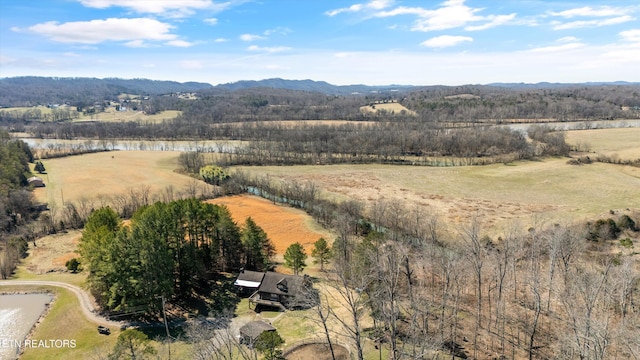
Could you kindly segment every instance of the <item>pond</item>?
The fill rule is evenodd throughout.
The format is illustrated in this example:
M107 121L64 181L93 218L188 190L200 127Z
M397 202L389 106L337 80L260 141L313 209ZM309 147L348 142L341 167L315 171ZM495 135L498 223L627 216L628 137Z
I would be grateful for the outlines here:
M50 294L9 294L7 295L0 295L0 359L16 359L21 346L23 346L25 338L45 310L47 306L55 298Z

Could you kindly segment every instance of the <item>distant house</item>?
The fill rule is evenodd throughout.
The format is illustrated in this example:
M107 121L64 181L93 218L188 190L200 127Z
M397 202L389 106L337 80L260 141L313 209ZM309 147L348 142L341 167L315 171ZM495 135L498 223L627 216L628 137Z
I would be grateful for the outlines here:
M294 299L301 291L305 286L311 286L307 276L288 275L274 272L266 272L264 273L244 270L239 275L234 284L243 292L248 293L254 291L249 298L250 304L274 307L284 310L293 306Z
M269 324L263 321L251 321L243 326L239 329L240 335L240 342L249 346L249 347L253 347L256 341L261 334L266 331L276 331L276 328Z
M29 184L30 185L34 187L43 187L45 186L44 182L42 178L33 176L33 177L28 178L27 180Z

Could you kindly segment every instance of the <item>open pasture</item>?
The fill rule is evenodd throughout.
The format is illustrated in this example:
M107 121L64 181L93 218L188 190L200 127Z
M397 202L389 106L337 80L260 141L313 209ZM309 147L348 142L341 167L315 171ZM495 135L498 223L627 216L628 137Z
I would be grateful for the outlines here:
M279 179L315 182L321 190L321 196L342 200L354 199L362 202L369 208L377 202L399 202L409 211L419 210L424 214L435 214L450 226L468 223L476 215L480 218L485 230L494 234L502 233L509 224L515 222L528 227L534 217L542 217L550 221L561 223L611 216L608 211L624 212L628 209L640 209L640 168L599 163L583 166L567 165L567 157L538 161L524 161L507 165L499 164L484 166L444 167L432 167L377 165L349 165L240 168L245 171L256 174L269 175L275 180Z
M182 191L196 182L200 187L206 185L187 176L177 173L179 152L169 151L111 151L52 159L42 160L48 173L40 175L44 180L46 187L34 190L36 198L40 201L49 203L49 207L61 207L63 203L71 201L76 202L82 199L88 199L98 206L102 200L115 196L128 194L130 190L138 191L144 188L148 188L150 197L170 186L177 192Z
M74 122L98 121L101 122L127 122L131 121L138 122L160 123L166 120L172 120L182 113L176 110L166 110L153 115L148 115L141 111L117 111L113 108L111 108L106 111L94 114L89 114L83 115Z
M640 158L640 128L618 128L602 129L582 130L568 131L566 138L567 142L584 150L595 153L597 155L605 155L611 157L617 157L622 160L632 160Z
M411 115L417 115L414 111L408 109L402 105L396 102L391 103L384 103L369 105L364 106L360 107L360 111L364 113L376 113L383 110L388 113L392 113L399 114L403 111Z

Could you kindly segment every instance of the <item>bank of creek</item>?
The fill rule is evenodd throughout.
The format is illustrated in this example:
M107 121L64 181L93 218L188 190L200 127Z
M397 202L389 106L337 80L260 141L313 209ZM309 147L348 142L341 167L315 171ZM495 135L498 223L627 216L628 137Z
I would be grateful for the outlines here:
M25 345L25 339L35 324L53 300L53 295L44 293L36 293L32 294L6 294L0 295L0 359L16 359L20 348Z

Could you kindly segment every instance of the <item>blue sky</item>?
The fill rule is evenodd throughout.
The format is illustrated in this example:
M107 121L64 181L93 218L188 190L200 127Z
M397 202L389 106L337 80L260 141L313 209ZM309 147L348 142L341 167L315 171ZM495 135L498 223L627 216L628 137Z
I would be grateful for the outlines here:
M357 0L0 0L0 77L35 75L39 76L147 78L156 80L199 81L214 84L272 78L323 80L338 85L352 84L385 85L389 84L436 85L485 84L495 82L534 82L640 81L640 0L632 0Z

